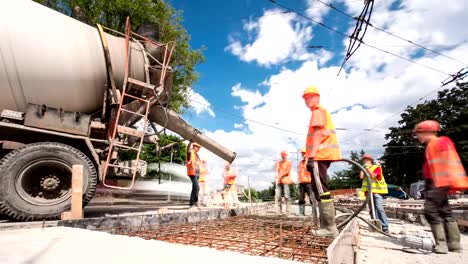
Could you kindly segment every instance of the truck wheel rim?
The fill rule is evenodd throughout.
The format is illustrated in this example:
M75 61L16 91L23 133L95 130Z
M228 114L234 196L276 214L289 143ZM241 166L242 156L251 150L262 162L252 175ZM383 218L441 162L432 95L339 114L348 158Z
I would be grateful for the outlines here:
M71 165L62 160L49 158L45 159L40 159L30 162L21 169L17 175L15 183L16 191L21 198L29 203L42 206L47 205L55 205L65 201L71 197Z

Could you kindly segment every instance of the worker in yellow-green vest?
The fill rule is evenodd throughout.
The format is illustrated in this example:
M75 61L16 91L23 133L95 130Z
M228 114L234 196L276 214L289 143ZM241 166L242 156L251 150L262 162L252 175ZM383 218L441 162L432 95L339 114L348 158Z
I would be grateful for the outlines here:
M372 192L374 203L374 209L370 205L370 210L375 212L375 216L382 222L382 231L389 232L389 226L387 217L384 208L383 195L388 194L388 189L382 170L381 166L374 164L374 160L372 156L368 154L364 154L362 158L363 165L368 171L371 177L372 188ZM360 174L360 178L363 180L361 189L367 196L368 184L363 172L361 170Z

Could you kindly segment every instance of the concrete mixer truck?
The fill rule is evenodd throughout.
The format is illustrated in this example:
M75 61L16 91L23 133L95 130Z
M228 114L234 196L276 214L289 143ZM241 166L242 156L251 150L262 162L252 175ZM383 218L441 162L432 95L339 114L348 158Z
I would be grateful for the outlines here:
M56 218L71 207L71 169L73 165L83 165L83 205L91 200L99 182L110 188L130 189L137 177L145 173L139 156L143 143L158 143L157 135L147 135L147 127L154 124L178 133L183 139L195 141L228 162L234 161L235 154L198 131L169 109L172 84L172 70L169 63L175 43L160 43L155 30L149 25L133 33L128 19L125 32L117 32L99 25L93 27L28 0L0 1L0 213L14 219L25 221ZM129 177L130 186L112 186L109 177ZM120 153L134 151L137 159L124 162L120 160Z

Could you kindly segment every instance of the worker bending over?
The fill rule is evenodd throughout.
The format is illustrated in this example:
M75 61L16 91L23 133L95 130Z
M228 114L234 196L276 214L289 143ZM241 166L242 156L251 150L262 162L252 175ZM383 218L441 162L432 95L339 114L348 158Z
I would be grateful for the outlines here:
M207 188L206 183L208 172L209 174L207 167L207 162L205 158L202 158L201 160L199 176L199 186L200 190L199 195L201 195L201 205L206 206L207 206L208 198Z
M383 195L388 194L388 189L383 173L381 166L374 164L374 158L369 154L365 154L362 158L363 166L367 169L369 174L371 177L371 185L373 201L373 207L369 204L371 215L373 211L382 224L382 232L389 232L389 225L387 217L384 208ZM360 178L363 180L361 189L367 197L368 183L363 172L361 170L360 174Z
M277 171L276 180L276 193L275 198L279 205L280 214L282 214L283 205L283 201L282 197L284 196L284 198L286 205L286 214L289 215L290 211L290 188L289 186L292 182L290 177L291 167L291 161L287 160L288 154L284 149L281 153L281 160L276 162L276 173Z
M441 130L438 121L427 120L418 124L413 131L419 142L426 145L425 156L423 167L423 173L426 182L424 212L426 218L431 226L431 230L435 240L436 244L434 251L440 254L445 254L449 251L457 252L461 252L462 248L460 244L460 235L457 223L452 215L452 211L449 205L448 194L450 190L463 190L468 189L468 178L465 171L454 144L449 137L438 137L437 133Z
M325 108L320 105L320 93L316 87L312 86L305 89L303 96L306 106L312 111L306 142L306 168L312 174L314 181L313 190L316 197L319 202L320 230L316 231L314 235L321 236L331 236L335 237L338 233L335 222L335 210L330 192L329 193L327 171L332 161L341 160L341 153L336 133L335 127L332 120L331 115Z
M236 177L237 173L234 167L228 162L227 163L226 161L225 166L223 173L224 181L224 189L223 193L224 199L224 205L225 209L228 209L231 204L238 204L238 200L236 184Z
M298 172L299 194L299 209L300 215L306 216L305 215L305 194L307 194L311 207L312 205L312 210L316 210L313 206L314 202L313 201L312 192L311 174L307 171L306 164L307 159L306 158L306 150L304 147L301 151L301 152L303 159L303 160L299 162L297 172Z
M191 208L198 206L198 200L199 186L198 182L200 170L200 159L198 153L201 147L198 143L194 143L190 142L187 147L187 155L186 160L187 174L191 180L192 184L191 196L190 197L190 202L189 204Z

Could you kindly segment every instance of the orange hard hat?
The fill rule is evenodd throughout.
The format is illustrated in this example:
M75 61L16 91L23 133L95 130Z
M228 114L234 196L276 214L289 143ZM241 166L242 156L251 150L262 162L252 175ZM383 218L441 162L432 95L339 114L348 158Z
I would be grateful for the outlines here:
M301 153L306 153L306 148L302 148L301 151Z
M287 156L288 154L289 153L285 150L284 150L282 151L281 152L281 156Z
M366 155L365 153L362 157L362 160L366 159L373 160L374 160L372 156L371 155L366 153Z
M436 132L440 131L440 125L437 121L431 120L428 120L421 122L414 127L413 133L424 132Z
M310 86L306 88L303 93L303 98L304 98L310 95L320 95L320 93L318 89L314 86Z
M192 144L193 147L197 147L201 148L201 145L198 143L195 142L193 143Z

